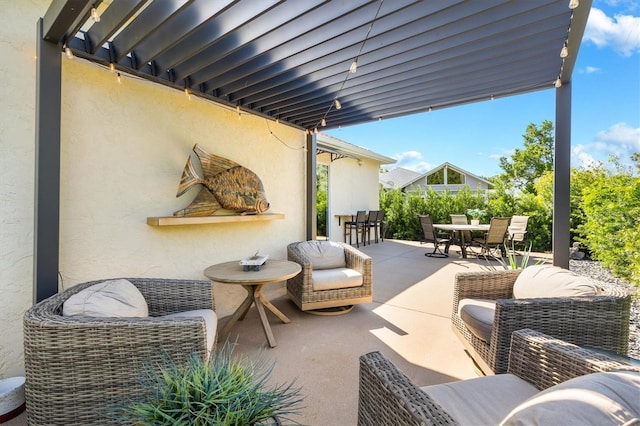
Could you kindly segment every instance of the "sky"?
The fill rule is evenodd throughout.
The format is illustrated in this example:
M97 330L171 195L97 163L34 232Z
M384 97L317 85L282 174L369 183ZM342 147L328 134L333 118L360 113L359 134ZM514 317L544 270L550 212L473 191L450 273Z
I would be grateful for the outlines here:
M500 174L499 157L510 157L515 148L523 148L523 135L531 122L539 127L542 121L555 121L555 89L546 90L391 119L329 130L324 133L397 160L396 164L383 166L388 169L402 167L422 173L447 162L479 176L488 177ZM640 151L640 0L594 0L572 77L572 167L584 167L598 161L605 163L611 155L617 155L623 165L632 165L630 154Z

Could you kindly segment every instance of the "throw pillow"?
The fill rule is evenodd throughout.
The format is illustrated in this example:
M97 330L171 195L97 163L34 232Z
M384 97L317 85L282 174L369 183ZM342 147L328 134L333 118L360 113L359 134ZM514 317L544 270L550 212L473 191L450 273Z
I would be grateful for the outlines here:
M345 255L343 246L335 242L329 241L308 241L298 244L297 248L304 256L308 258L312 265L313 270L340 268L346 267Z
M127 280L123 279L110 280L95 284L73 295L63 303L63 315L67 316L82 315L96 317L148 317L148 307L145 299L136 286Z
M530 298L565 297L580 296L592 296L597 294L597 287L587 278L574 273L566 269L554 266L544 265L536 265L525 268L520 274L516 280L513 287L513 294L515 299Z
M610 372L606 373L595 373L578 377L551 387L530 398L512 410L500 425L543 425L547 424L568 425L602 425L609 424L614 425L631 424L640 421L640 372Z

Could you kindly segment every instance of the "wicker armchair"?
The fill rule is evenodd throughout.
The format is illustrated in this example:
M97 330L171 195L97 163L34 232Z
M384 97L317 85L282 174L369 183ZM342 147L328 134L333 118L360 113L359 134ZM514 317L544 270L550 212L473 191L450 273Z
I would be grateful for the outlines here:
M391 425L441 425L456 424L451 415L430 396L404 374L379 352L372 352L360 357L358 421L358 426ZM562 341L529 329L523 329L513 333L508 371L529 383L539 390L543 390L576 377L592 373L612 371L640 371L640 368L618 362L606 356ZM502 401L494 401L498 405Z
M346 306L363 303L370 303L373 298L372 259L368 256L355 248L345 243L337 242L330 242L341 246L344 252L346 268L352 269L362 274L362 284L358 286L321 290L314 290L313 279L313 270L314 266L309 258L303 254L299 247L302 242L297 242L287 245L288 260L299 263L302 267L302 272L287 281L287 290L290 297L302 311Z
M149 309L149 318L112 318L80 316L62 316L62 304L72 295L99 282L95 281L76 285L31 307L24 316L24 349L26 378L25 393L28 424L68 425L119 424L113 417L115 411L140 391L139 374L148 363L155 363L169 357L177 362L185 361L193 352L205 357L208 352L204 318L153 318L173 313L201 309L215 309L212 284L208 281L128 278L143 294Z
M630 297L608 296L592 296L558 297L523 299L513 299L513 286L522 270L493 271L458 273L455 279L451 326L484 374L499 374L507 371L511 335L515 330L530 328L577 345L599 347L623 354L627 354L629 341ZM458 313L458 304L463 299L482 299L497 300L490 343L485 342L470 331Z

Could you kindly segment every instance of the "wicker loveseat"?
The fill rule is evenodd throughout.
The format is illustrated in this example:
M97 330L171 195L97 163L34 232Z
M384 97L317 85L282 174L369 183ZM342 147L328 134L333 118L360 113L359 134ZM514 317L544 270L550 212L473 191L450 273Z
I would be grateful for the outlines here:
M73 295L100 282L96 281L76 285L35 305L27 311L24 317L24 347L26 378L25 393L28 424L73 425L118 424L113 415L114 410L138 393L141 388L139 375L147 365L161 361L168 357L180 363L195 352L204 358L208 353L205 321L202 317L182 318L158 318L164 315L203 309L215 310L212 285L211 281L127 278L144 295L150 316L142 318L114 318L62 315L63 303Z
M326 241L305 241L288 244L288 260L299 263L302 268L302 272L287 281L287 290L290 297L302 311L345 306L371 302L373 290L372 267L372 259L368 256L350 245L340 242ZM342 280L345 285L339 285Z
M636 424L629 417L637 419L640 414L640 400L636 397L640 391L640 368L616 361L603 355L529 329L513 332L508 374L476 378L444 384L419 387L379 352L372 352L360 357L358 426L394 425L505 424ZM602 381L615 384L602 392ZM590 374L616 371L614 375ZM625 381L617 380L622 374ZM601 421L603 416L609 421Z
M507 371L511 335L515 330L530 328L577 345L597 347L623 354L628 352L630 307L631 300L629 296L594 295L589 296L514 298L514 285L523 270L493 271L458 273L455 278L451 326L484 374L499 374ZM491 311L491 325L490 336L480 337L461 316L459 306L462 301L475 299L485 303L495 303L495 312ZM535 286L541 288L547 285L547 280L534 281ZM525 268L527 274L542 266Z

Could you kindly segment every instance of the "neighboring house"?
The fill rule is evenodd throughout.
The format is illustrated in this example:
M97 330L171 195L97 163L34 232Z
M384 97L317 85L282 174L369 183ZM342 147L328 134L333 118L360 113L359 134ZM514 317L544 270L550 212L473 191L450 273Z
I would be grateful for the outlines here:
M399 167L392 170L385 172L379 174L379 181L383 188L387 189L404 188L407 184L424 175L419 173L412 170L407 169Z
M327 236L333 241L343 241L344 237L344 217L355 213L359 210L379 210L379 196L378 173L381 165L392 164L397 160L376 153L367 149L319 132L317 136L317 164L328 167L328 189Z
M494 188L493 184L489 181L476 175L449 163L444 163L409 181L404 183L401 187L403 191L414 191L420 189L424 190L430 188L437 192L441 192L447 189L454 194L467 185L473 191L480 190L485 192Z

